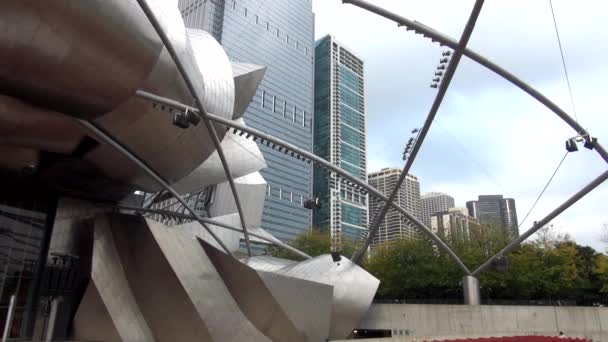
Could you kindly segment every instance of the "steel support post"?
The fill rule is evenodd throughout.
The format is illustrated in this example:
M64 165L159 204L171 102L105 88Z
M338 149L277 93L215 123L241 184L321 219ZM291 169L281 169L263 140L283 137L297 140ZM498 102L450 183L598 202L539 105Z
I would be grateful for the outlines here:
M62 301L62 297L56 297L52 299L49 317L47 325L45 341L47 342L51 342L53 338L57 316L59 308L59 306Z
M16 295L11 295L7 314L4 329L2 338L2 342L6 342L10 336L10 332L12 325L12 321L14 316L14 312L16 304Z
M462 278L462 283L464 299L464 304L469 305L481 305L481 300L479 282L477 278L473 276L467 275Z

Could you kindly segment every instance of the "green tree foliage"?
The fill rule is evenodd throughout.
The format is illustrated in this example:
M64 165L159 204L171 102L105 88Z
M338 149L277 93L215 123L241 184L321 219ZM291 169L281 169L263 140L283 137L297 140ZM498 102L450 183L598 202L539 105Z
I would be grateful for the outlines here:
M557 238L550 239L546 236L535 241L523 244L511 252L507 257L507 269L502 271L492 267L480 275L482 297L493 299L518 300L573 300L582 304L599 303L606 303L608 299L608 257L587 246L581 246L569 240L567 235L550 235ZM376 297L386 299L462 299L461 281L463 273L447 255L436 247L432 241L424 239L395 241L374 249L365 262L364 267L382 281ZM447 241L470 269L474 269L506 245L509 241L500 231L491 227L480 227L477 233L471 230L471 239L467 241Z
M331 247L331 239L329 233L314 229L313 229L308 232L301 235L289 243L289 245L311 256L317 256L330 253ZM274 246L268 248L267 253L275 257L283 258L293 260L303 260L302 257L288 250ZM355 250L356 244L351 241L343 239L341 254L349 258L351 257Z

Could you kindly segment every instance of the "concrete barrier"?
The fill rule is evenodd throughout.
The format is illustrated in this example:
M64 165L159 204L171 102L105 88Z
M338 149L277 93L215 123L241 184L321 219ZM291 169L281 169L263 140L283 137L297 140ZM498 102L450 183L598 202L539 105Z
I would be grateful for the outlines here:
M581 307L521 306L509 306L487 305L476 306L458 305L396 304L374 304L359 325L359 329L382 329L391 330L393 338L369 339L365 341L418 341L444 338L537 335L544 335L548 336L557 335L560 331L571 337L582 337L596 341L608 341L608 308L598 307Z

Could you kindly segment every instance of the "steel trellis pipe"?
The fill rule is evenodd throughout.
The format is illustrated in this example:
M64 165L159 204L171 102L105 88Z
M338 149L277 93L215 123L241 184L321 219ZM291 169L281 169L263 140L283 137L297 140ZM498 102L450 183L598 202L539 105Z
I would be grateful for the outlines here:
M202 217L200 219L191 215L178 213L170 211L155 209L125 206L111 206L113 208L138 212L156 214L169 216L177 218L195 220L202 224L209 224L230 230L239 232L243 232L243 230L237 227L214 220ZM250 232L250 235L290 251L307 259L311 259L312 257L301 251L278 240L272 240L262 235Z
M575 203L608 179L608 171L606 171L596 178L587 185L581 189L571 197L550 213L541 220L537 222L528 230L510 243L499 252L473 271L472 275L477 276L491 265L492 262L499 257L508 253L533 234Z
M207 113L210 120L231 128L237 129L294 152L338 174L384 202L388 202L388 198L377 190L359 179L352 176L347 172L330 163L326 160L296 146L268 134L225 118L215 115L211 113ZM391 203L394 209L398 211L433 239L441 249L445 250L453 260L467 275L471 272L468 269L451 249L445 243L420 221L395 203ZM173 100L169 99L142 91L137 91L136 95L145 99L183 110L189 109L194 113L198 113L198 110Z
M455 49L452 57L448 65L434 101L427 117L418 137L415 142L409 157L391 194L388 200L392 204L400 190L402 184L410 170L438 111L441 105L450 83L463 54L463 52L470 38L483 5L484 0L477 0L472 10L464 30L460 41ZM358 263L365 253L386 214L388 213L389 206L385 204L380 213L376 216L374 221L369 229L369 233L362 247L352 259L354 262ZM470 275L470 271L466 268L465 272Z
M137 166L143 170L164 188L182 204L192 215L198 219L202 218L188 204L167 182L142 160L131 152L125 147L108 134L91 122L83 119L77 119L76 121L85 128L89 130L101 140L108 144L137 165ZM203 226L225 251L228 255L233 255L218 236L205 224L201 223Z
M537 90L510 72L478 53L466 47L463 52L464 56L469 58L497 74L513 84L531 96L551 110L571 127L580 135L588 135L589 133L577 122L562 109ZM459 43L450 37L416 21L413 21L362 0L343 0L343 3L351 4L371 12L395 22L399 25L405 26L414 30L424 35L429 38L453 49L457 49ZM604 161L608 164L608 153L600 143L596 141L594 148Z
M201 73L191 55L179 55L175 49L165 30L161 25L156 15L150 6L147 0L137 0L140 6L164 44L176 65L188 88L195 100L199 112L203 119L212 139L225 172L233 195L243 229L248 256L252 256L250 242L244 215L235 184L228 164L222 149L220 140L214 127L208 118L207 113L204 107L203 97L197 89L205 89L202 83ZM196 77L191 77L187 70L196 71Z

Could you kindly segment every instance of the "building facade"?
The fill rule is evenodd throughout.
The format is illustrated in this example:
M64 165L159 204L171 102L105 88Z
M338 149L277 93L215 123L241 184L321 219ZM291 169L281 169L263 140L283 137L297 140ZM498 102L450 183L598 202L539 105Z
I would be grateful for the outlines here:
M417 232L412 223L408 220L400 213L393 209L389 209L377 232L372 239L374 245L397 239L411 239L417 237ZM420 220L422 215L420 196L420 185L418 179L413 175L407 174L394 202ZM388 197L394 190L401 173L400 168L384 168L382 170L368 174L368 180L369 184ZM379 201L373 197L370 201L370 223L378 213L384 203Z
M365 181L367 177L366 154L366 137L364 73L364 61L348 48L329 35L315 42L315 86L314 153L345 170L353 176ZM322 169L314 174L314 195L320 198L321 208L316 210L313 215L314 224L321 229L330 230L334 248L339 248L343 237L352 240L358 240L366 234L368 221L368 196L358 191L347 183L343 182L334 174L329 174Z
M429 192L421 195L422 221L427 227L431 227L431 216L436 213L440 212L444 212L455 206L454 198L447 194L439 192Z
M311 0L298 1L280 0L257 1L251 0L179 0L178 4L187 27L207 30L222 44L231 61L267 66L266 74L244 116L247 125L273 135L308 151L312 151L313 123L314 41L314 19ZM268 184L261 226L283 241L291 240L311 228L312 218L310 210L303 207L303 203L312 197L312 166L261 143L259 145L268 167L260 172Z
M436 212L431 215L431 222L430 227L433 232L442 238L451 241L466 241L478 235L476 230L478 226L478 223L476 219L469 216L464 208L451 208L445 211Z
M505 198L501 195L479 195L477 201L470 201L466 204L469 212L469 216L476 218L480 224L496 226L509 236L514 237L519 236L517 215L515 203L515 200L511 198Z

